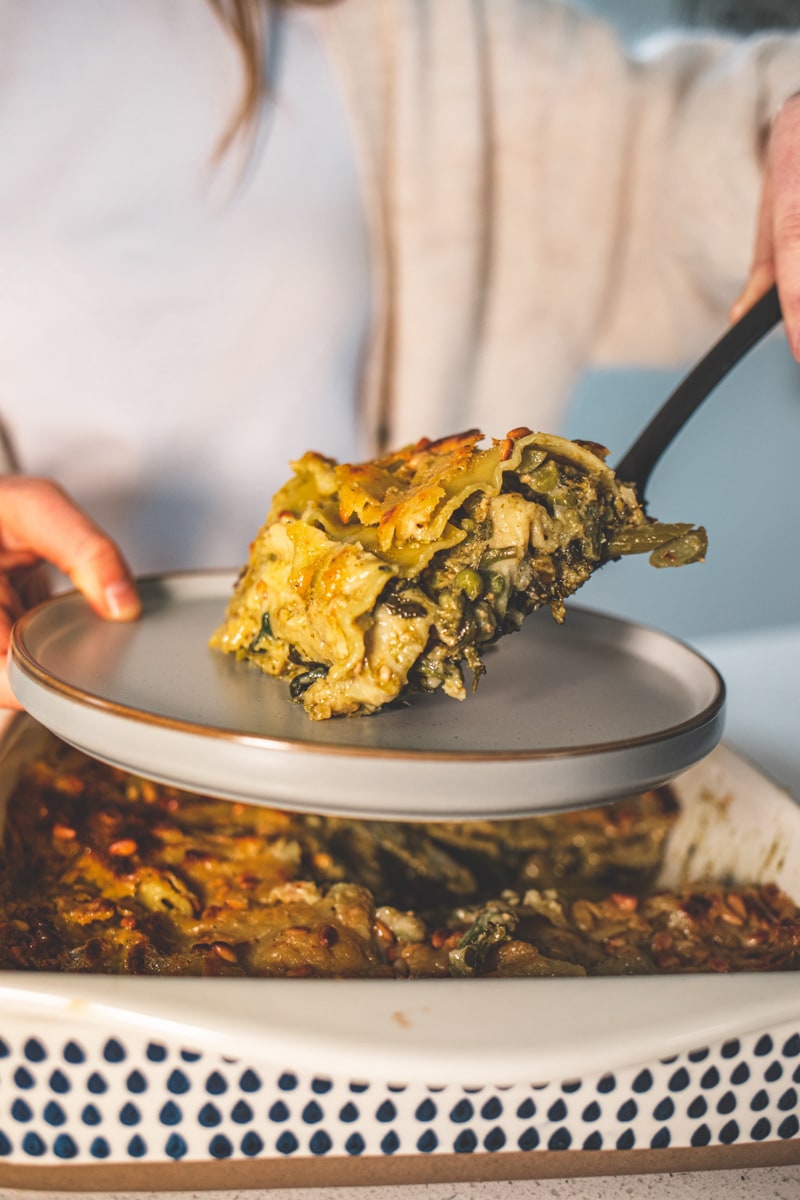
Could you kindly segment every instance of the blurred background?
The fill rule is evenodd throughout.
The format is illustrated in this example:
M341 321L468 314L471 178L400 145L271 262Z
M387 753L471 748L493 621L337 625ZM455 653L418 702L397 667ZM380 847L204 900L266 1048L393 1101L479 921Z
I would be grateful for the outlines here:
M710 550L705 563L677 571L655 571L644 558L622 560L599 571L581 591L577 602L659 627L689 641L702 635L752 628L797 624L800 612L800 367L790 355L780 330L775 332L750 354L707 400L658 465L648 488L649 513L665 520L684 520L707 526ZM684 372L624 369L588 372L579 382L566 415L565 435L600 441L611 449L610 464L615 465ZM674 25L727 28L742 31L800 27L800 2L791 0L582 0L582 7L613 19L625 36L632 40Z
M722 28L747 32L771 28L789 28L800 26L800 5L797 0L576 0L581 8L596 12L613 21L625 34L633 37L674 25Z

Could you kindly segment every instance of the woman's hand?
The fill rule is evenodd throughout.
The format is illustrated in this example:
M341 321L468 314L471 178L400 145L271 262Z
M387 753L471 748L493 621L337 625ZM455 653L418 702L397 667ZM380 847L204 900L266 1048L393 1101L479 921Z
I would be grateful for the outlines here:
M765 171L757 226L755 249L749 277L743 291L731 309L731 320L737 320L777 281L787 338L795 358L800 359L800 92L784 103L773 119L766 151Z
M131 620L140 614L140 604L129 569L116 545L52 481L22 476L0 477L0 707L20 708L9 686L5 661L12 625L36 598L32 591L36 569L44 562L51 563L68 576L100 616L114 620Z

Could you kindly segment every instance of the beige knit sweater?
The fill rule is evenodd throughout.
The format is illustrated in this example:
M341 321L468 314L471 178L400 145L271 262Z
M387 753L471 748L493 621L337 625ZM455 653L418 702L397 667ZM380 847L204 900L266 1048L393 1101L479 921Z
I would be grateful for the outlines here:
M339 65L358 143L371 222L375 265L375 323L364 388L365 419L373 438L395 444L475 425L496 436L519 424L556 427L564 394L576 371L590 362L675 362L689 358L719 333L749 264L759 188L760 159L770 114L800 83L800 38L766 36L740 43L720 36L685 37L662 43L632 61L609 28L555 0L345 0L320 12L320 24Z

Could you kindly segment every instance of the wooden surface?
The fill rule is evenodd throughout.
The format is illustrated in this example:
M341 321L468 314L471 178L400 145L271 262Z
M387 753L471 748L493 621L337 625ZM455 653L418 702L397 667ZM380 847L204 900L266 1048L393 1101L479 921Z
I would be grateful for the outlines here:
M6 1197L5 1188L65 1193L172 1192L200 1192L226 1189L245 1190L352 1187L547 1179L781 1167L800 1164L800 1137L786 1141L725 1147L679 1148L621 1151L554 1151L512 1152L492 1154L341 1158L161 1164L138 1164L75 1166L0 1166L0 1196Z

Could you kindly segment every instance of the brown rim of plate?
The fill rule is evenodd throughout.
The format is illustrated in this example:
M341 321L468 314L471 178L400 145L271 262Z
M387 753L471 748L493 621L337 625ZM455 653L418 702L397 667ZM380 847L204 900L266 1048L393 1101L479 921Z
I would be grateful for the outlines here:
M156 714L97 696L55 677L38 664L25 642L26 630L39 613L52 604L80 595L76 588L42 602L26 612L12 627L8 656L23 674L50 693L91 709L139 723L199 737L305 753L376 759L402 759L431 762L502 762L607 756L616 752L655 745L700 732L721 717L726 699L726 685L717 668L694 648L669 634L611 615L575 606L571 610L617 626L624 625L679 645L710 671L716 682L715 696L704 709L687 720L652 734L576 747L555 747L543 750L469 751L418 751L401 748L349 746L239 732ZM218 568L210 570L182 570L139 577L136 581L139 587L166 581L206 578L233 578L234 570ZM353 719L379 719L378 713L366 718Z

